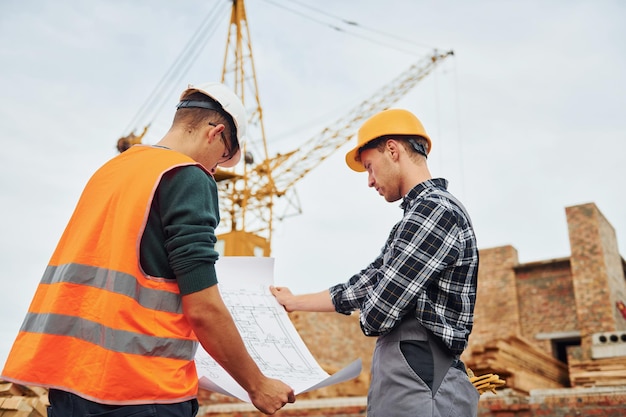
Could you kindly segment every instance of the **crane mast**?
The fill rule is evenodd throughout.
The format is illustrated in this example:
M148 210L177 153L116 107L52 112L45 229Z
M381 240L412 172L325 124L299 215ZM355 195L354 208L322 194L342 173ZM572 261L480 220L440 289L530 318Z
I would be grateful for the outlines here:
M269 256L274 217L273 210L274 193L269 193L263 196L263 208L258 207L260 185L258 181L259 173L263 173L263 185L273 187L273 178L272 169L268 165L270 160L263 120L263 111L261 106L244 1L240 0L233 0L222 74L222 82L232 87L242 100L249 114L247 138L243 146L244 162L243 166L237 170L219 170L216 176L220 193L220 207L223 217L220 228L228 230L218 236L218 244L223 244L222 252L227 256L242 255L252 255ZM255 155L261 155L260 162L255 162Z

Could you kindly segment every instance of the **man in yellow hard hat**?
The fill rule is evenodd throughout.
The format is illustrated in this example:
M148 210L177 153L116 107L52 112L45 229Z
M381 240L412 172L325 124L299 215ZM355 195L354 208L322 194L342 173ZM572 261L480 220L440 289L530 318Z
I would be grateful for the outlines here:
M240 99L222 83L209 83L185 89L180 98L171 128L156 145L134 145L99 168L89 181L44 273L1 375L2 380L49 388L49 417L126 416L148 416L192 417L198 414L198 380L194 359L199 344L246 390L252 403L263 413L272 414L295 399L293 390L281 381L265 376L249 354L233 320L219 293L215 265L219 255L215 248L215 230L220 220L217 187L213 174L218 166L233 167L239 160L247 123L246 111Z
M347 314L359 309L361 328L365 335L378 337L372 363L367 412L368 417L459 416L476 416L479 393L470 382L460 357L466 346L472 329L478 270L478 249L470 218L462 204L447 191L447 180L432 177L427 166L427 157L431 150L431 140L418 118L406 109L391 109L376 114L364 123L358 133L358 144L346 154L346 164L356 172L367 172L369 185L389 202L402 201L403 217L393 228L379 256L370 264L346 282L317 293L295 295L286 287L272 287L271 292L287 311L334 311Z

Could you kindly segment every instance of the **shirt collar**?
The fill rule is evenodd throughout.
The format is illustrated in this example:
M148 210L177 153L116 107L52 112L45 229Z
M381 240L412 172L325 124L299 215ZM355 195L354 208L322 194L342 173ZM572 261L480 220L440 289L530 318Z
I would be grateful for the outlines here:
M436 178L427 180L418 184L413 188L403 197L402 202L400 206L404 211L414 205L416 201L428 193L434 188L438 188L442 189L447 190L448 182L446 179L440 178Z

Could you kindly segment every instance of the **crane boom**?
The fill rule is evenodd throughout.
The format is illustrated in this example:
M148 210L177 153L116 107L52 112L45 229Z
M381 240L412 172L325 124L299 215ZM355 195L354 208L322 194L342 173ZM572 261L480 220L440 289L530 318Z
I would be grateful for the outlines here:
M285 214L290 210L301 213L294 185L320 164L354 136L358 127L363 121L376 113L386 109L403 97L421 80L433 71L436 66L447 57L453 55L452 51L441 53L436 52L432 55L421 59L331 125L292 151L264 159L258 163L246 163L244 174L225 176L218 184L222 196L221 201L222 223L231 231L223 235L232 241L225 245L241 247L240 240L261 239L265 246L264 253L268 257L273 219L283 217L276 215L278 202L282 204ZM240 252L236 249L226 254L237 255L252 254L249 250Z
M278 193L284 192L292 187L309 172L320 164L336 150L351 140L361 122L381 111L386 109L406 95L416 84L430 73L438 63L454 52L450 51L445 53L436 53L417 62L350 111L343 117L334 122L331 127L327 127L319 134L310 139L302 145L286 159L274 168L273 173L274 179Z

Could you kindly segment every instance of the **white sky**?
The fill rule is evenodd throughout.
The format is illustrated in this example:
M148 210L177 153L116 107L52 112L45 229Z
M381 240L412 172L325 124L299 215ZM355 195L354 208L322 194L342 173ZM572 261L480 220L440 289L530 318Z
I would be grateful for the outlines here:
M339 118L434 48L456 52L395 106L410 109L420 117L434 142L429 164L433 175L448 178L451 190L465 203L473 218L481 249L510 244L517 248L521 262L570 256L565 210L567 206L594 202L615 228L622 254L626 245L625 196L621 184L626 176L624 157L626 153L626 3L619 1L536 1L306 0L248 0L246 7L267 137L273 152L289 152ZM116 154L114 145L203 21L214 8L219 24L189 71L167 97L144 142L155 143L168 128L177 96L187 84L216 80L221 75L230 2L226 0L47 1L39 0L3 0L0 4L0 176L2 228L0 235L0 362L4 362L41 275L87 179L96 168ZM352 172L343 163L346 145L296 185L304 213L278 224L273 241L277 284L290 286L296 292L320 290L348 278L375 257L401 212L396 203L388 204L366 185L366 177ZM359 23L360 27L348 26L332 16Z

